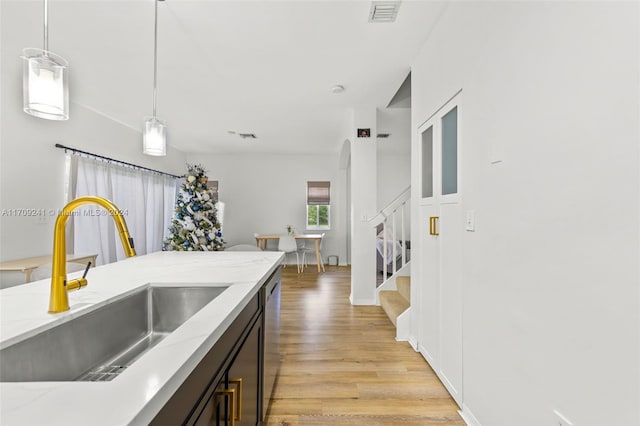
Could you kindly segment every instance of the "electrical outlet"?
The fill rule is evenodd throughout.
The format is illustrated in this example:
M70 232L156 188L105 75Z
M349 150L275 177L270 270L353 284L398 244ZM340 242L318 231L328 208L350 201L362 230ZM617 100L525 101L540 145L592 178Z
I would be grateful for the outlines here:
M553 412L556 418L556 426L573 426L573 423L570 421L563 415L558 411L557 410L553 410Z

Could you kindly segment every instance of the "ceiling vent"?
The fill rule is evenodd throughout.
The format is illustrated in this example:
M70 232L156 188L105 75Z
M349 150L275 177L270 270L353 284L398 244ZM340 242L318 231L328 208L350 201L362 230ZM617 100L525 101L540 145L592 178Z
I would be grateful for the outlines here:
M388 23L395 22L398 11L401 1L375 1L371 3L371 8L369 16L369 22L374 23Z
M239 136L244 139L250 138L251 139L255 139L257 138L255 134L251 133L238 133Z
M378 133L377 136L377 138L388 138L390 135L390 133Z

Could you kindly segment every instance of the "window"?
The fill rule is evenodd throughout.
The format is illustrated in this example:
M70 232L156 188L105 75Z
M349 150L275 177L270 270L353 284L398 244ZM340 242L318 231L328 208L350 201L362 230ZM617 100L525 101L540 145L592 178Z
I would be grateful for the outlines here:
M312 230L321 230L330 229L330 222L329 218L330 206L328 205L307 205L307 229Z
M129 232L134 240L137 254L141 255L161 250L164 238L168 237L169 225L174 214L178 179L168 176L137 169L89 157L73 156L70 162L69 179L70 186L75 188L67 193L74 198L89 195L107 198L117 206L125 217ZM112 218L96 212L96 205L82 206L77 210L78 214L73 216L73 250L77 253L97 253L97 265L112 263L125 258L118 233L113 225Z
M214 202L218 203L219 199L219 183L217 180L213 181L214 180L210 180L208 181L207 182L207 188L211 191Z
M307 184L307 219L306 221L308 230L326 230L330 229L330 182L326 181L309 181Z
M215 204L215 207L217 211L217 218L220 225L220 229L224 234L224 218L225 206L224 202L220 202L219 191L219 180L207 180L207 188L211 191L211 195Z

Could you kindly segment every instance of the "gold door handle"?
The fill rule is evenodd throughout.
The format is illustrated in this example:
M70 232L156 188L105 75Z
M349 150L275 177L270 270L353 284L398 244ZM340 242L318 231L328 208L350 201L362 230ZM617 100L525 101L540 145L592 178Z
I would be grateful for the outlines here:
M243 389L243 378L235 378L233 379L229 379L229 383L236 385L237 389L237 401L236 408L237 412L236 416L236 420L241 421L242 417L242 411Z
M228 397L229 401L229 422L230 426L235 426L235 413L236 409L235 398L236 392L235 394L235 389L223 389L225 390L216 391L215 394L216 397Z
M434 236L438 236L439 234L437 231L437 222L439 218L438 216L431 216L429 219L429 234Z

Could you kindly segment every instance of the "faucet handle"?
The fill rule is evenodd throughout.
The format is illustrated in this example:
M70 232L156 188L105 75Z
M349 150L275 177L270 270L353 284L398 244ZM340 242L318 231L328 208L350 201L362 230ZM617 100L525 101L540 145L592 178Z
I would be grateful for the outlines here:
M82 277L80 278L66 281L66 285L67 291L76 290L86 286L88 283L86 277L91 266L92 262L89 261L85 269Z
M66 285L67 291L75 290L79 290L80 288L85 287L88 283L87 279L85 278L77 278L79 279L75 279L67 281L65 285Z
M87 275L92 263L90 260L87 264L87 265L82 276L82 278L86 278Z

